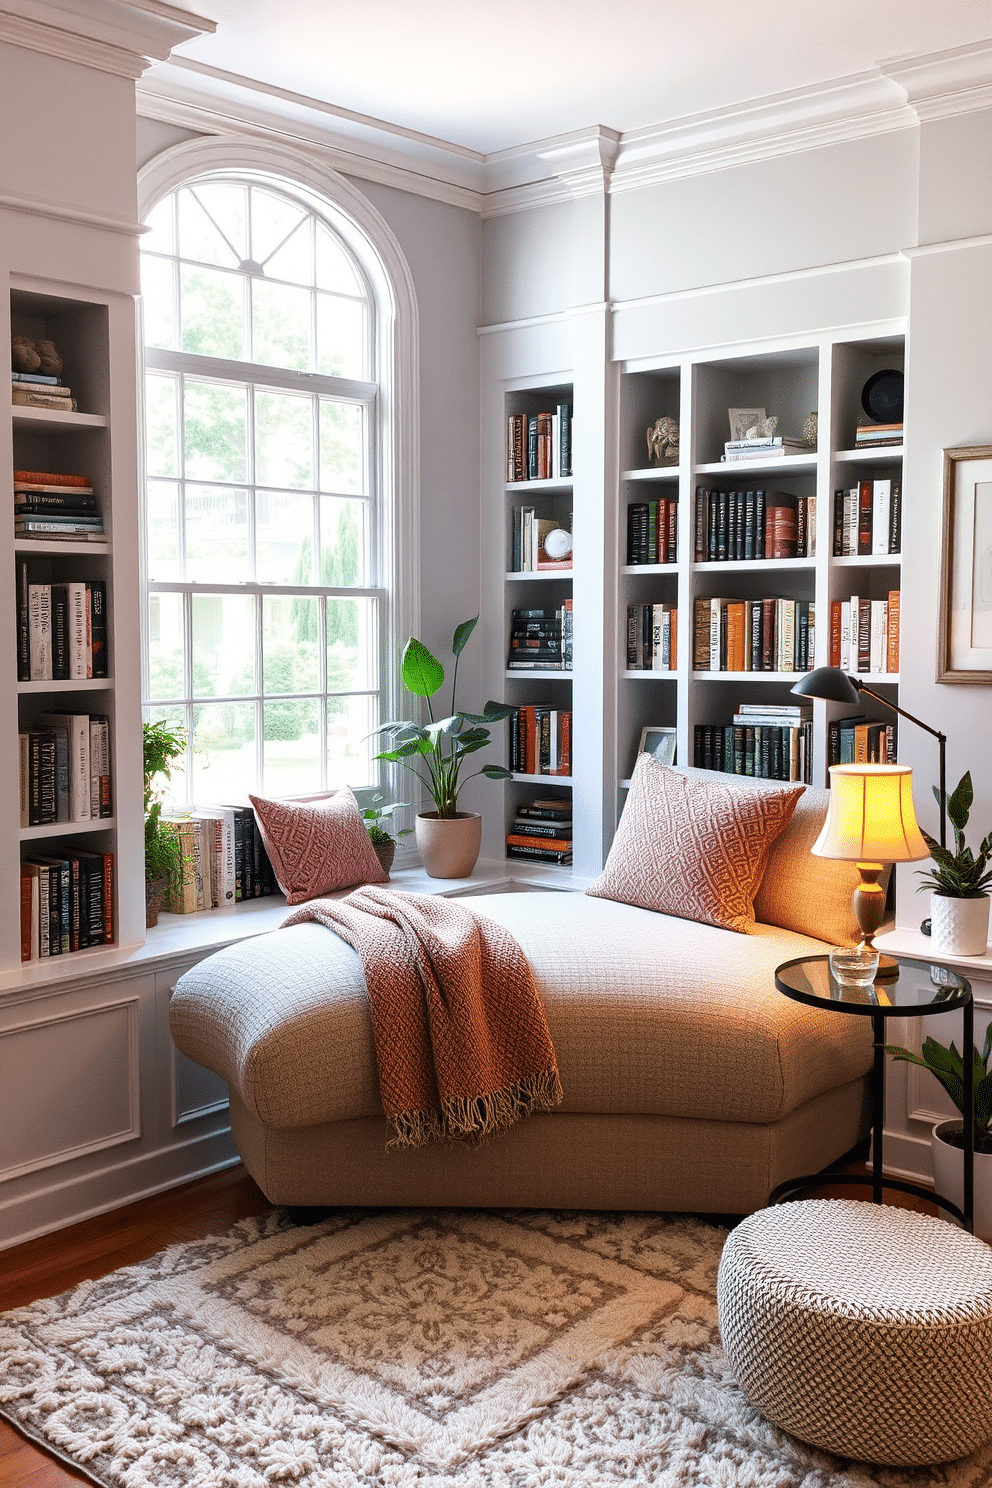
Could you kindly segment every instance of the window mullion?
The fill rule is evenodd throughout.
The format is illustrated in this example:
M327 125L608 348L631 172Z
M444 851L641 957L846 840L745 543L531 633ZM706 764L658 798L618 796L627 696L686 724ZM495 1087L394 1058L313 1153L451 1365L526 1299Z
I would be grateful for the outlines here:
M255 710L256 778L264 787L264 682L263 625L263 596L256 592L254 599L255 614L254 639L256 689Z

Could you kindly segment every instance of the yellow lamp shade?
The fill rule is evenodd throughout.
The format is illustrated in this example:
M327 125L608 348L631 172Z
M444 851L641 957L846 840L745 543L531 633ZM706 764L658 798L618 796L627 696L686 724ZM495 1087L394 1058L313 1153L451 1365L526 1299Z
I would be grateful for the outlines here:
M827 858L855 861L894 862L923 860L930 854L916 821L912 793L912 772L910 767L893 764L850 764L830 767L831 798L827 816L820 834L811 850L813 854Z

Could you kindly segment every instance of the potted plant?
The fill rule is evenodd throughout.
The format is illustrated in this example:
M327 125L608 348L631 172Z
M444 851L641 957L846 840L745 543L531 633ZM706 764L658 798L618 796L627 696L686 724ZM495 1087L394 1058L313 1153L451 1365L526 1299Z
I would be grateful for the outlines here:
M946 802L946 813L954 832L954 852L943 847L924 831L923 835L935 867L924 872L920 890L931 888L931 933L936 951L953 955L983 955L988 943L989 913L988 887L992 882L992 832L982 841L976 857L965 843L964 832L974 797L970 772L966 772ZM934 796L943 808L939 791L935 787Z
M434 878L464 877L474 869L481 844L481 816L457 810L462 767L469 756L486 747L491 740L488 725L511 716L514 707L492 701L487 702L481 715L456 710L457 661L478 621L478 616L457 626L452 643L454 662L451 680L450 712L436 719L430 702L445 682L445 669L422 642L411 636L403 652L401 671L403 684L413 696L427 700L428 725L408 720L385 723L376 732L390 739L392 746L375 757L400 764L422 781L434 803L434 811L420 812L415 819L415 840L427 873ZM510 778L509 770L489 763L467 778L480 774L492 779Z
M162 801L155 796L155 782L157 777L169 780L175 761L185 753L186 737L184 729L170 726L165 720L143 723L144 822L145 842L146 927L155 926L168 883L182 872L182 860L179 839L171 824L162 820Z
M961 1115L961 1119L942 1120L932 1128L931 1149L936 1192L963 1207L964 1089L964 1068L962 1056L953 1043L948 1048L929 1037L923 1043L921 1056L899 1046L886 1046L886 1051L895 1058L928 1069L940 1083ZM982 1050L974 1053L974 1091L971 1117L974 1127L975 1175L975 1234L992 1241L992 1073L988 1070L992 1051L992 1027L990 1023Z
M386 824L397 812L406 808L410 803L402 802L384 806L379 805L384 799L381 793L376 793L362 809L362 813L375 853L387 877L392 867L396 849L396 841ZM412 828L401 828L396 830L395 836L411 835Z

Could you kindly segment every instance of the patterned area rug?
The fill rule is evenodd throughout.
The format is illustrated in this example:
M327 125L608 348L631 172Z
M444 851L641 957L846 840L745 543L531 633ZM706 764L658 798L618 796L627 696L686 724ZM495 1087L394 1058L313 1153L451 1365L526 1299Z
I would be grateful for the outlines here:
M98 1482L122 1488L498 1488L682 1488L861 1488L942 1483L955 1488L992 1484L992 1449L942 1469L894 1470L854 1465L806 1448L772 1427L748 1406L730 1376L719 1345L715 1303L716 1272L725 1230L662 1216L401 1210L344 1212L310 1229L292 1229L282 1214L243 1222L223 1236L168 1249L148 1262L0 1317L0 1414Z

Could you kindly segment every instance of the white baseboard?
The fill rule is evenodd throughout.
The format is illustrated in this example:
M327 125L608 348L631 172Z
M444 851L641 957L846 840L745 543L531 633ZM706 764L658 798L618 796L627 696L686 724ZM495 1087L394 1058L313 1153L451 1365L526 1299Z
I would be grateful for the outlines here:
M228 1129L192 1138L149 1154L111 1164L97 1172L89 1172L69 1181L54 1182L0 1205L0 1251L235 1164L239 1160Z

